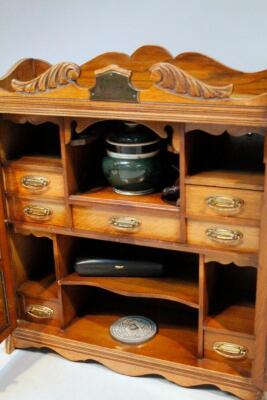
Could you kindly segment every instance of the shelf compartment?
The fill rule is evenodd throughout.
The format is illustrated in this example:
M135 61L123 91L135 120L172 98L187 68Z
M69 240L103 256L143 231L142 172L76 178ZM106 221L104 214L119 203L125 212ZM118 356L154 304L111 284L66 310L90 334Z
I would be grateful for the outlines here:
M253 336L254 334L255 310L256 292L257 270L252 267L238 267L233 264L223 265L215 262L211 262L205 265L207 288L206 286L207 296L207 316L204 322L205 330L212 331Z
M165 301L135 298L130 298L125 302L122 296L111 294L96 288L65 286L63 288L63 301L66 321L67 323L64 330L64 335L69 336L76 340L113 349L119 349L130 353L142 355L158 359L188 363L192 363L197 357L197 310L173 303ZM155 321L158 327L158 332L154 338L147 342L141 345L130 345L118 342L112 338L109 332L110 325L118 319L128 315L142 315ZM78 292L81 293L79 297L83 299L82 303L77 306L76 297ZM75 313L71 314L74 307Z
M264 136L256 133L249 134L245 134L241 136L232 136L226 132L220 135L215 136L199 130L195 130L187 133L186 138L187 170L186 183L209 186L214 186L255 190L263 190L264 178L264 165L263 160Z
M12 122L8 120L1 120L1 130L0 137L2 150L1 157L1 161L4 163L11 160L16 160L26 156L52 156L61 157L60 145L59 127L52 123L48 122L37 125L32 124L27 122L22 124Z
M128 206L142 208L146 208L166 211L179 212L179 207L177 206L166 203L161 197L161 193L153 193L148 195L136 196L127 196L119 194L113 191L111 187L105 186L107 187L96 188L84 193L73 195L69 197L70 204L77 205L88 205L92 204L109 205Z
M198 282L190 280L190 277L181 277L177 278L173 277L150 278L110 277L82 277L75 273L72 273L58 282L62 285L81 285L97 287L116 293L127 296L133 296L147 298L163 299L181 303L194 308L199 308L198 286Z
M106 136L112 132L120 132L124 130L123 121L106 120L93 123L86 128L81 133L77 134L75 124L73 122L70 128L72 135L72 139L71 144L66 147L70 180L70 200L76 204L77 202L92 201L105 204L106 199L109 204L113 203L131 205L137 203L141 207L150 207L166 209L169 205L171 210L175 205L162 202L159 193L149 195L133 196L119 195L113 192L102 170L102 162L104 157L106 157L105 142ZM162 149L161 153L162 161L162 175L158 187L159 192L164 188L172 186L178 180L179 156L168 150L168 141L170 144L171 137L167 140L162 140Z
M17 290L19 294L21 294L35 298L47 300L47 299L54 300L52 301L58 300L58 284L56 281L55 275L51 274L41 279L36 281L32 280L28 280L19 286Z
M117 243L81 238L77 238L66 236L57 236L57 244L60 254L60 276L59 283L62 285L75 285L94 286L125 295L166 299L183 303L195 308L199 307L198 290L198 255L194 254L148 247ZM161 277L89 277L79 276L74 270L74 266L76 258L107 258L107 254L110 259L137 261L147 261L160 263L164 265L164 275Z
M217 330L231 332L237 332L250 335L254 334L255 308L253 304L232 304L216 314L215 313L207 317L205 324L205 329L210 331Z

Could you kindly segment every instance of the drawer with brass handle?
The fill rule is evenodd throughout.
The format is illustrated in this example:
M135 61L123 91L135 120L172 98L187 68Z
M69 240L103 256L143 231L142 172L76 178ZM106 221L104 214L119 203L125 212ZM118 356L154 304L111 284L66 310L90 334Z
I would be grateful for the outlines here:
M207 247L214 247L222 249L228 249L249 252L257 252L259 245L259 228L252 226L229 225L219 224L215 224L211 222L198 221L189 219L187 225L187 239L188 243Z
M64 186L63 175L62 173L46 170L46 164L42 169L42 163L38 167L33 165L30 170L26 166L18 164L19 163L12 163L4 168L5 189L7 193L18 195L33 195L45 197L51 197L64 198ZM12 166L15 164L15 167Z
M148 211L144 210L133 211L130 207L122 209L121 207L104 207L97 205L93 205L91 206L73 206L73 220L74 228L81 230L87 230L99 233L116 235L129 235L147 239L154 239L172 241L178 242L180 237L180 226L179 215L176 211L175 213L163 212L159 213L151 210Z
M191 185L186 185L186 212L188 216L197 216L205 218L210 216L222 219L226 217L250 219L260 222L261 208L263 200L263 192L261 191L244 190L224 188L199 186Z
M37 299L23 295L21 295L20 298L21 318L34 322L51 325L55 326L59 326L59 314L58 303L55 301L51 301L47 300Z
M226 359L232 361L239 361L246 360L254 358L254 353L255 341L253 337L248 335L236 335L218 332L209 331L205 331L204 338L204 347L205 355L208 355Z
M36 223L53 225L58 226L67 226L67 219L64 204L55 202L42 201L40 200L36 201L10 197L8 199L8 203L9 217L11 220L18 221Z

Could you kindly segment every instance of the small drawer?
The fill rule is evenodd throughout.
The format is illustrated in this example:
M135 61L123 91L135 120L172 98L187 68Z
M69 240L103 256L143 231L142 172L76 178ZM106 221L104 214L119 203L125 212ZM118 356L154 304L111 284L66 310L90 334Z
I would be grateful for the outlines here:
M67 226L67 218L64 204L54 202L29 200L12 197L8 199L9 218L15 221L19 221L42 224L43 225Z
M234 189L214 187L210 187L191 185L186 185L186 212L188 216L200 216L204 218L211 216L226 217L241 218L245 218L259 221L261 216L261 210L263 199L263 192L259 191L245 190Z
M255 346L255 341L253 337L238 335L219 333L221 332L213 332L205 331L204 338L204 353L205 357L218 358L231 361L236 361L250 360L254 358Z
M50 172L42 172L38 170L31 169L31 170L8 167L4 168L5 184L5 189L7 193L19 195L33 195L45 197L64 197L64 183L62 174Z
M88 230L92 232L107 234L112 234L118 236L130 235L134 237L156 240L173 241L178 242L180 238L180 222L177 213L162 212L159 216L159 212L147 211L134 211L129 208L119 209L116 207L103 207L93 205L95 206L73 206L73 220L74 228L82 230Z
M187 227L187 239L188 243L207 247L212 247L222 249L234 250L250 252L257 252L259 245L259 228L255 227L235 225L227 225L210 222L204 222L192 220L188 220Z
M20 303L20 312L21 318L28 321L40 323L48 325L56 326L60 326L59 315L59 308L57 302L50 301L37 299L21 295L19 299Z

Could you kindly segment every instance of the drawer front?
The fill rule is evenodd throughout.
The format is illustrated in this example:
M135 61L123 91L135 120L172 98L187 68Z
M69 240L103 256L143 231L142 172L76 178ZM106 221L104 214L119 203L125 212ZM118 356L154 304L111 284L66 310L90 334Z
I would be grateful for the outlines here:
M89 230L92 232L117 235L117 236L128 235L139 238L172 241L178 242L180 237L180 222L178 217L175 213L174 215L168 213L159 215L156 213L143 211L122 210L115 207L111 208L95 206L90 207L74 206L73 209L73 220L74 228L82 230Z
M243 336L239 336L228 334L224 334L217 332L212 332L206 331L204 335L204 351L206 356L212 356L218 358L237 362L254 358L255 345L255 341L253 337Z
M186 212L188 216L199 216L204 217L213 216L239 218L245 218L259 221L261 216L261 208L263 200L263 192L257 191L232 189L226 188L210 187L190 185L186 185Z
M20 301L21 319L27 320L27 321L40 323L48 325L56 326L60 326L59 314L59 310L58 303L50 301L42 300L29 297L22 295L20 297Z
M63 226L67 226L67 218L64 204L48 202L46 201L35 201L16 198L10 198L8 201L9 216L11 220L34 223L45 225Z
M64 187L63 176L56 173L35 171L34 169L30 171L21 169L6 168L4 169L5 179L5 186L6 192L11 193L22 195L27 195L32 194L44 197L48 196L53 197L64 197Z
M211 247L223 249L252 252L257 252L259 245L259 228L255 227L235 225L228 225L210 222L205 222L190 220L188 220L187 227L187 239L188 243L207 247Z

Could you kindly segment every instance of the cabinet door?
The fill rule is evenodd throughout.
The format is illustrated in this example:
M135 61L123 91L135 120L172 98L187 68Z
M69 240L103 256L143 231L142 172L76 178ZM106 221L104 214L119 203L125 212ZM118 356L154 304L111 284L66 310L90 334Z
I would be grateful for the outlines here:
M1 252L0 259L0 342L6 338L12 331L16 326L17 315L16 314L16 306L14 284L14 279L13 274L11 268L11 261L8 242L7 229L5 222L5 214L2 185L2 182L0 182L0 254Z

